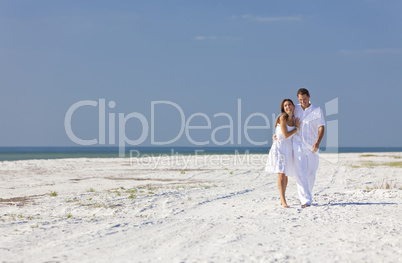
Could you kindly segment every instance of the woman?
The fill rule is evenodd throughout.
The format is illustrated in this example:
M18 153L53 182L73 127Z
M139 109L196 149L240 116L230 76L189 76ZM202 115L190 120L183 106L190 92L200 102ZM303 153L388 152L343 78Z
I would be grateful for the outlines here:
M289 208L289 207L286 201L285 194L288 181L288 176L295 176L293 169L294 169L293 156L293 145L291 136L298 132L300 127L300 120L295 118L293 114L295 106L291 99L284 99L281 104L281 113L275 125L275 132L277 140L273 143L269 153L268 160L265 169L266 172L278 173L278 185L282 207Z

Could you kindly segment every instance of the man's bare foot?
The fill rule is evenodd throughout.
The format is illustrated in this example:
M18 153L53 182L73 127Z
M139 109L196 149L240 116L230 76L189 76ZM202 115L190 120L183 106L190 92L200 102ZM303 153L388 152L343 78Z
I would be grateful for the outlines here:
M281 206L284 208L290 208L290 207L286 202L284 203L281 202Z
M303 208L310 207L310 205L306 204L300 206Z

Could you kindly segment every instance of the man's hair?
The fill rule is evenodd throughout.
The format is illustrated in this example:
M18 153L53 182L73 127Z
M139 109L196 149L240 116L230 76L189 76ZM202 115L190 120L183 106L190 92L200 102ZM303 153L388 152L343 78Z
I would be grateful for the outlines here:
M297 97L299 95L308 95L306 96L310 97L309 91L308 90L304 88L300 88L297 93Z

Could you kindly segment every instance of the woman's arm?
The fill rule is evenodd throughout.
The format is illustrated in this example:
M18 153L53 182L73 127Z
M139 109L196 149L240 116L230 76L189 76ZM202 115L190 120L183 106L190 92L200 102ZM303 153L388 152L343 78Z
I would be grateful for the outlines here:
M287 130L286 121L284 117L285 116L280 116L280 125L282 133L283 134L285 138L287 138L293 135L297 132L298 132L300 125L300 120L297 118L295 122L295 126L296 126L294 130L290 131L290 132Z

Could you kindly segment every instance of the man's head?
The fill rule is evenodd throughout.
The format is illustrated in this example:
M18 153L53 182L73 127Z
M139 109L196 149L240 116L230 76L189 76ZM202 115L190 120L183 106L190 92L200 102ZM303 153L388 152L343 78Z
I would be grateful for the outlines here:
M309 107L310 105L310 95L308 90L303 88L300 88L297 93L297 97L300 103L302 108L305 109Z

